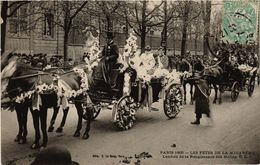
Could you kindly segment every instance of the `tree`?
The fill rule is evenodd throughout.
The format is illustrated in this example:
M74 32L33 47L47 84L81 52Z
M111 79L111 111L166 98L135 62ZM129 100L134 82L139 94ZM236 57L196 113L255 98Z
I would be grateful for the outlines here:
M163 27L161 35L161 46L163 46L165 56L167 52L167 40L169 35L171 34L169 30L170 30L170 25L172 28L174 24L174 20L180 16L178 15L174 15L174 13L176 9L174 5L174 3L168 3L167 0L164 0L164 5L163 9L161 13L162 13L161 18L163 22Z
M107 23L107 31L113 31L113 15L119 7L120 7L121 3L120 1L112 2L106 1L102 1L97 3L100 7L103 15L105 16Z
M82 13L86 15L91 16L92 20L89 21L91 22L83 21L86 20L84 16L80 16L79 20L81 20L82 21L78 23L85 24L84 27L88 26L92 26L94 29L94 25L100 32L109 31L113 31L113 24L118 21L117 14L118 12L121 8L124 1L90 1L88 7L88 8L83 9ZM104 37L105 37L102 33L100 34ZM122 19L122 17L119 18L121 19L120 22Z
M204 24L204 28L203 45L203 54L204 56L208 56L208 54L207 43L209 39L210 29L210 24L211 8L211 1L207 0L206 0L206 4L205 5L203 1L201 1L201 5L202 15Z
M7 31L6 33L7 22L8 18L12 16L13 16L14 13L22 6L26 4L30 3L30 1L16 1L9 3L11 2L5 1L0 2L2 3L1 10L1 16L3 23L2 21L1 28L1 56L5 51L6 35ZM8 9L9 11L12 7L12 9L8 14Z
M142 54L145 50L146 42L145 43L146 38L146 34L154 27L162 24L162 22L158 17L158 11L159 7L164 3L162 2L158 5L154 5L154 7L153 8L149 8L148 5L148 1L146 0L143 1L139 1L131 2L127 3L130 11L127 21L129 25L134 31L141 39L141 50Z
M63 2L58 1L55 8L58 10L56 14L57 14L57 18L55 22L54 20L55 24L56 24L64 30L64 41L63 45L64 53L64 61L66 62L68 59L68 45L69 33L71 32L74 20L79 13L85 6L88 2L88 1L81 2L79 1L61 1Z
M184 9L182 29L183 29L182 32L181 50L181 58L185 58L184 57L186 53L186 47L187 35L188 19L190 7L190 1L185 1L184 4Z

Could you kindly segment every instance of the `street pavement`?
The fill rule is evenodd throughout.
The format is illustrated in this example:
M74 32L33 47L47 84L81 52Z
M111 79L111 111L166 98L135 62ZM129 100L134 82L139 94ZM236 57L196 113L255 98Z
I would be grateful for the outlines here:
M76 128L77 122L77 113L72 104L71 106L63 133L49 133L49 141L48 146L60 145L64 146L70 150L73 160L83 165L87 164L92 165L127 164L146 164L150 165L167 164L216 164L240 163L247 164L259 163L260 133L259 121L260 117L260 86L256 86L253 97L248 97L246 92L240 92L237 102L231 102L230 92L225 92L223 96L223 102L221 105L217 104L211 104L213 123L209 122L205 116L201 119L201 125L192 125L189 123L195 119L194 109L194 105L186 105L175 119L170 120L164 115L162 101L153 104L153 106L161 110L150 112L143 110L137 111L136 120L133 128L127 131L118 131L113 124L111 118L112 112L109 110L103 110L97 118L91 125L90 138L86 140L79 138L74 138L73 134ZM28 112L28 143L23 145L15 144L14 139L17 133L17 124L15 112L5 111L1 111L1 154L2 164L10 164L25 165L30 163L39 151L30 149L34 136L31 114ZM62 114L60 112L55 124L56 128L61 120ZM51 117L53 109L49 109L48 118L48 122ZM211 96L211 102L214 93L214 91ZM82 127L85 128L85 121Z

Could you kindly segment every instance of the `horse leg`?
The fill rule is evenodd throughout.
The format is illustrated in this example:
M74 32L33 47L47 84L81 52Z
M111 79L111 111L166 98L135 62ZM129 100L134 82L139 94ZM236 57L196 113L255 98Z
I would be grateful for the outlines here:
M51 119L49 129L48 127L48 132L53 132L54 128L55 121L58 113L59 111L59 107L55 106L52 108L54 109L53 114Z
M184 105L186 105L186 83L184 81L183 85L184 99Z
M90 126L92 118L94 114L93 109L91 108L87 108L86 110L87 120L87 124L86 129L83 136L83 139L88 139L89 137Z
M218 89L216 84L212 84L214 88L215 94L213 102L213 104L216 104L218 93Z
M30 109L33 119L33 123L35 131L35 140L33 144L31 146L32 149L36 149L40 147L39 143L40 137L41 139L39 124L39 117L40 119L39 112L40 114L39 110L33 110L31 106Z
M193 105L194 98L193 97L193 84L190 84L190 95L191 99L190 100L190 104Z
M28 133L27 128L27 123L28 109L29 105L28 107L28 103L24 103L23 105L22 114L22 136L19 142L17 143L21 144L25 144L27 142L26 138Z
M64 109L63 110L63 117L60 125L57 129L56 131L57 133L61 133L63 130L63 128L65 124L67 116L69 109L69 107L68 107Z
M219 87L219 104L223 103L222 102L222 94L224 90L221 88L223 88L220 84Z
M83 114L83 110L82 106L80 102L75 102L75 106L77 110L78 118L78 123L77 128L74 134L74 137L79 137L80 135L80 131L82 127L82 122Z
M19 142L21 138L22 134L22 108L21 104L16 104L15 107L16 114L17 116L18 126L19 128L18 133L14 141L17 142Z
M48 142L47 127L47 112L48 108L44 106L41 106L40 109L40 115L41 129L43 136L43 141L41 147L45 148L46 147Z

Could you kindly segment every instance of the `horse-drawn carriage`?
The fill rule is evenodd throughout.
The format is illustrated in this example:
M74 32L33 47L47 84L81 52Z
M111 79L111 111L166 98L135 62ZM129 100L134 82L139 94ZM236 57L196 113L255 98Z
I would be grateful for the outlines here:
M244 60L244 63L239 63L237 55L228 53L226 52L223 56L222 54L222 58L223 59L218 62L218 67L221 68L221 73L218 79L218 83L220 91L221 94L225 91L230 91L231 93L231 99L234 103L236 101L239 95L240 91L247 91L249 97L251 97L253 94L254 89L255 85L255 80L257 72L257 68L256 66L257 60L253 57L248 57L248 59L251 59L251 63L249 60Z
M104 66L101 59L97 65L93 68L92 79L91 83L89 80L89 86L88 95L92 103L86 107L94 109L93 119L97 117L103 107L107 107L112 108L113 113L112 117L116 127L122 130L126 130L132 127L135 119L135 115L137 110L142 108L145 101L146 105L150 103L157 102L159 98L163 99L164 109L165 115L169 118L174 118L179 113L182 102L182 96L181 87L178 81L179 77L172 77L168 71L168 77L166 75L162 76L158 75L159 69L157 66L157 71L153 70L153 74L157 76L150 76L149 80L146 79L147 74L141 76L139 68L143 66L143 72L145 69L144 65L140 65L141 59L137 60L136 58L139 58L140 54L134 54L136 52L134 44L135 40L134 36L130 35L130 39L127 40L127 44L125 48L125 53L120 56L117 64L112 69L109 77L104 72ZM108 79L114 79L117 83L111 85ZM164 73L167 73L165 69Z
M229 91L230 91L230 96L232 101L235 102L237 99L239 95L240 90L240 86L242 77L241 77L242 75L240 71L236 69L233 68L232 70L224 70L223 73L223 77L221 78L222 80L220 86L220 92Z
M164 113L169 118L173 118L179 113L182 102L182 93L177 72L170 72L160 67L160 62L158 66L150 65L149 73L143 72L146 68L141 63L140 54L136 55L136 45L132 43L128 43L128 51L119 57L118 64L114 65L111 71L112 75L116 83L112 85L107 79L107 74L105 74L102 59L98 58L100 53L97 42L96 39L88 50L91 56L86 59L86 63L76 67L70 71L64 71L59 68L48 68L44 70L38 69L28 65L24 65L15 54L7 54L3 57L1 62L3 69L1 74L2 84L2 92L5 92L7 97L9 97L16 111L19 126L19 130L15 140L20 144L26 143L27 129L27 114L29 109L32 114L35 133L35 140L31 146L33 149L47 146L48 139L47 130L47 109L53 107L54 111L49 125L48 132L54 131L54 125L60 106L63 110L63 117L61 123L55 132L62 132L65 123L69 108L68 104L71 99L76 108L78 116L78 121L77 128L74 134L75 137L79 137L82 126L82 118L86 117L87 121L87 125L82 139L87 139L89 136L90 125L91 119L96 118L103 107L112 105L114 122L117 127L123 130L131 128L135 119L135 114L138 109L157 101L162 97L164 106ZM40 121L43 140L43 144L39 144L40 138ZM85 105L86 115L83 115ZM130 38L127 42L132 42ZM150 74L151 70L153 74Z
M180 85L173 82L165 83L163 78L152 78L150 84L146 84L140 80L136 79L136 74L134 70L129 68L125 72L121 73L119 69L113 69L118 74L116 87L112 88L104 79L94 79L89 91L88 90L88 94L93 104L92 104L95 110L94 113L93 118L97 117L102 107L112 105L113 115L113 120L115 124L118 128L122 130L126 130L132 127L135 119L135 115L137 110L141 108L142 103L146 98L145 94L152 90L152 102L157 102L161 96L162 100L163 98L164 110L165 115L169 118L174 118L179 113L182 99Z

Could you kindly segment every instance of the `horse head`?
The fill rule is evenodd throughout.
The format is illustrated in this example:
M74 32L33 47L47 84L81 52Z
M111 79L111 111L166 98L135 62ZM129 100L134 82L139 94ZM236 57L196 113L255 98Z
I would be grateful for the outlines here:
M211 65L213 66L206 67L201 71L200 72L201 75L207 77L212 77L216 78L220 77L223 73L223 69L218 65Z
M84 49L83 47L84 53L85 54L86 54L88 58L83 60L89 60L90 62L95 61L98 57L101 51L100 52L99 39L99 31L94 28L90 26L87 26L83 31L86 35L86 39Z

